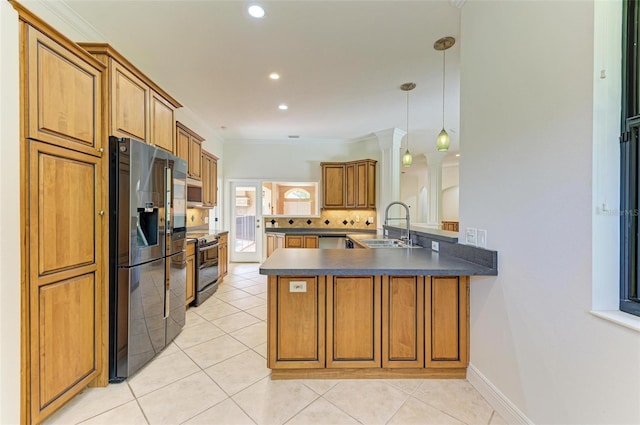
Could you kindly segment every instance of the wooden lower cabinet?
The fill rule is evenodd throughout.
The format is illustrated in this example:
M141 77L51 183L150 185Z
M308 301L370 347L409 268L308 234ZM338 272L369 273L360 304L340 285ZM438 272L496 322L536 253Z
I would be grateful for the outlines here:
M425 304L424 299L424 276L384 276L382 283L382 368L419 368L424 367L425 338L424 329Z
M219 265L219 278L221 282L222 278L228 274L228 234L224 234L219 237L219 255L218 259Z
M425 300L425 310L427 314L425 318L426 352L426 367L441 368L452 368L467 367L469 359L469 277L463 276L452 276L450 277L432 277L426 281L425 288L426 295Z
M188 306L195 298L195 290L196 268L195 243L190 241L187 245L186 254L186 266L187 270L186 285L186 305Z
M268 314L270 325L268 329L268 367L275 369L298 369L325 368L325 276L282 276L269 276L268 293ZM284 320L288 318L296 318L292 320Z
M27 288L28 300L27 342L29 363L29 389L28 393L30 422L38 423L86 387L102 371L104 330L103 319L107 313L103 300L105 276L102 229L105 218L100 214L102 198L99 181L102 177L102 158L35 141L28 140L28 187L29 207L27 212L29 261L28 266L29 284Z
M268 367L272 369L272 379L303 378L392 378L465 378L469 356L469 277L465 276L268 276Z
M285 245L285 236L282 234L266 234L267 242L267 258L272 255L275 250L279 248L283 248Z
M286 235L284 248L318 248L319 241L319 237L316 235Z
M327 368L381 368L381 358L380 331L381 324L380 305L381 289L380 276L364 276L360 277L344 276L333 276L329 281L327 288Z

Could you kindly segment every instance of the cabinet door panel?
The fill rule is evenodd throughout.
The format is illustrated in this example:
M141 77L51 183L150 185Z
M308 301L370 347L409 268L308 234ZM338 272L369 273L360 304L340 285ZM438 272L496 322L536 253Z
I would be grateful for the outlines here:
M468 365L468 277L433 277L426 283L425 309L427 316L425 321L426 341L426 367L459 367Z
M319 240L318 236L312 235L307 235L305 236L304 237L304 248L318 248Z
M194 300L195 296L195 270L196 272L195 263L195 255L189 255L186 259L186 266L187 270L186 281L186 304L187 306Z
M201 142L197 140L192 137L190 141L189 148L189 163L188 176L195 179L200 180L201 178L202 155L202 151Z
M368 204L367 200L368 190L368 162L360 162L356 164L356 201L355 208L367 208Z
M97 151L103 144L102 135L101 110L102 92L101 72L62 47L53 40L32 27L28 27L28 60L27 64L28 74L27 86L28 94L28 137L45 141L96 155Z
M319 368L324 367L325 303L324 277L270 276L269 281L269 350L268 361L269 367L273 369L292 368ZM302 285L307 285L303 291L291 289ZM289 320L293 316L297 320Z
M285 238L285 248L303 248L304 246L304 238L303 236L291 235L286 235Z
M44 408L64 392L70 389L79 381L96 371L95 320L86 320L95 318L96 279L94 273L85 275L40 287L37 302L38 307L37 318L33 328L34 344L37 340L36 354L32 358L34 362L32 371L37 371L37 379L35 388L39 388L39 409Z
M102 366L103 353L100 349L103 336L103 316L104 274L102 228L104 224L98 213L102 198L99 179L102 175L101 161L98 157L35 141L26 141L29 145L28 183L29 201L28 219L29 243L29 318L28 333L30 374L30 414L33 422L39 422L79 392L98 375Z
M419 368L424 367L424 278L415 276L392 276L384 278L383 287L382 330L383 367L394 368Z
M342 164L328 164L322 166L323 176L323 207L328 208L345 208L346 203L345 184L345 166Z
M32 181L32 189L37 195L38 208L36 210L41 212L37 218L39 223L37 237L38 253L38 272L40 276L70 268L95 263L95 215L94 215L96 199L93 195L97 183L96 164L84 162L77 158L60 156L53 152L38 152L33 165L37 167L36 181ZM75 194L84 194L76 197Z
M173 107L163 98L152 90L150 101L150 136L151 144L172 153L174 152L174 136L175 120Z
M369 161L367 165L368 169L367 176L367 208L374 209L376 206L376 163L373 161Z
M176 156L181 158L188 162L189 162L189 147L190 139L189 134L185 132L185 131L178 127L176 135Z
M334 276L327 289L328 308L327 315L327 367L341 368L370 367L380 367L380 276L349 277Z
M112 123L111 134L120 137L129 137L149 143L149 138L147 134L148 109L149 93L149 87L132 73L116 61L111 60L111 107Z
M346 208L355 208L357 203L357 185L356 164L345 164L346 186Z

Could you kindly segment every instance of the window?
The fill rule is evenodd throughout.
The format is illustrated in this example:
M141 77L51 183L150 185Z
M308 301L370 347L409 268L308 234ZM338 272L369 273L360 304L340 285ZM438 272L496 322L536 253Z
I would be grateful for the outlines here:
M318 199L318 182L262 182L263 197L263 215L280 216L319 216Z
M640 316L640 303L638 279L640 263L639 258L640 250L638 232L638 217L640 193L639 154L638 144L640 129L640 79L638 75L640 68L640 50L638 46L640 26L638 22L640 15L640 8L637 1L625 1L624 5L623 36L623 51L622 102L621 106L622 116L621 124L622 134L620 139L621 155L621 182L620 254L621 258L620 289L620 310Z

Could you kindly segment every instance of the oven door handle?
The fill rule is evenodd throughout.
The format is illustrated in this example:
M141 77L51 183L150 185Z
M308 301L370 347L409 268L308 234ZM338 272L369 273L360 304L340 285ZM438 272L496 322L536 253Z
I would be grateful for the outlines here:
M218 249L219 245L217 242L216 244L200 247L196 248L201 252L202 252L214 249Z

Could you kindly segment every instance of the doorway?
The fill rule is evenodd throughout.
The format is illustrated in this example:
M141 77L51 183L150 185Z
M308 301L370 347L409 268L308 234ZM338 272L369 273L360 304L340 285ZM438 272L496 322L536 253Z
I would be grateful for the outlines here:
M262 202L261 183L257 181L235 181L230 183L231 212L230 235L229 246L230 250L230 261L235 262L260 262L262 259Z

